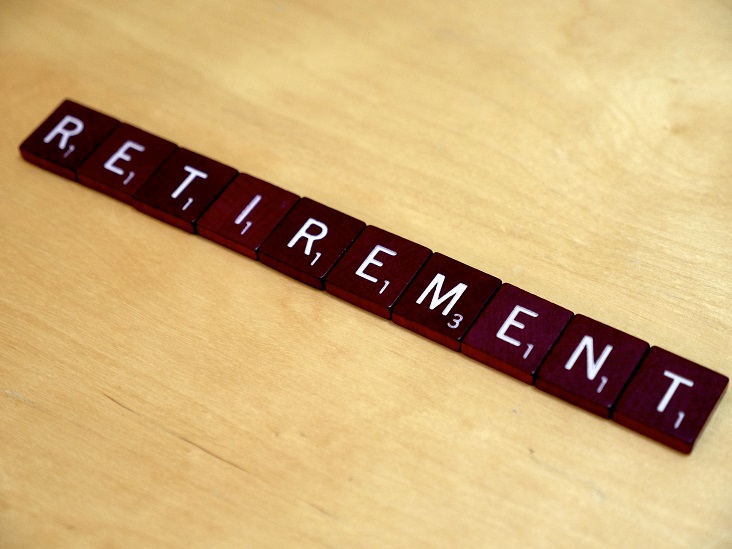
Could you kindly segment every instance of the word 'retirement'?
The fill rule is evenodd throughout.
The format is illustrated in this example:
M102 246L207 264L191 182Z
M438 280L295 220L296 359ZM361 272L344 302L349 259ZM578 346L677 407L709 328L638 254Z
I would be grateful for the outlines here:
M109 195L174 226L209 239L267 265L298 280L347 301L593 413L608 418L679 451L689 453L728 385L727 377L583 315L568 310L470 266L312 200L297 195L94 110L67 99L20 145L21 156L31 163Z

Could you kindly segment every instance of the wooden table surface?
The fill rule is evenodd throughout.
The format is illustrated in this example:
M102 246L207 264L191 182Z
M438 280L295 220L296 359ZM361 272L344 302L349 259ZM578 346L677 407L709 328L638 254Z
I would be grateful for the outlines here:
M17 145L67 96L189 148L412 240L723 373L732 376L732 3L712 0L395 2L153 2L5 0L0 8L0 394L0 547L732 547L732 398L723 399L690 457L597 417L204 239L184 233L103 195L21 161Z

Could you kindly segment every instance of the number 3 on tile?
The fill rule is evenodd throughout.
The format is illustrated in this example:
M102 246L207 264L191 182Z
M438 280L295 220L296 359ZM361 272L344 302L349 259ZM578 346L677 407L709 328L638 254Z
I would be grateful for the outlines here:
M454 314L453 317L452 321L448 322L447 326L452 329L454 329L458 327L463 319L463 316L459 314Z

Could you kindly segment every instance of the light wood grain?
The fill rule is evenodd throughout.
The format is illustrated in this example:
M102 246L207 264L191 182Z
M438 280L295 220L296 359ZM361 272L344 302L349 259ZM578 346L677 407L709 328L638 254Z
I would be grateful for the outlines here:
M0 285L0 547L732 547L732 403L724 398L691 456L686 457L608 421L602 420L234 253L149 218L113 200L22 162L16 149L22 140L64 97L73 98L228 164L413 240L730 376L732 348L732 6L723 1L411 2L149 2L5 0L0 8Z

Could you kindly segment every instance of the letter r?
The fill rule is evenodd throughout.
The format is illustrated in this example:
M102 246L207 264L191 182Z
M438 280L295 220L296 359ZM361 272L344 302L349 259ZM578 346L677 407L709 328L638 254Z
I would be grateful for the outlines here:
M323 223L312 218L309 218L292 238L287 245L288 248L293 248L298 241L302 238L306 238L305 255L309 256L312 250L312 246L314 241L324 238L328 232L328 227ZM312 225L320 229L319 233L313 234L309 233L308 230Z
M43 141L47 144L51 142L55 137L60 135L59 145L59 149L66 150L69 138L80 134L84 128L84 123L79 119L70 115L65 115L63 119L44 137Z

